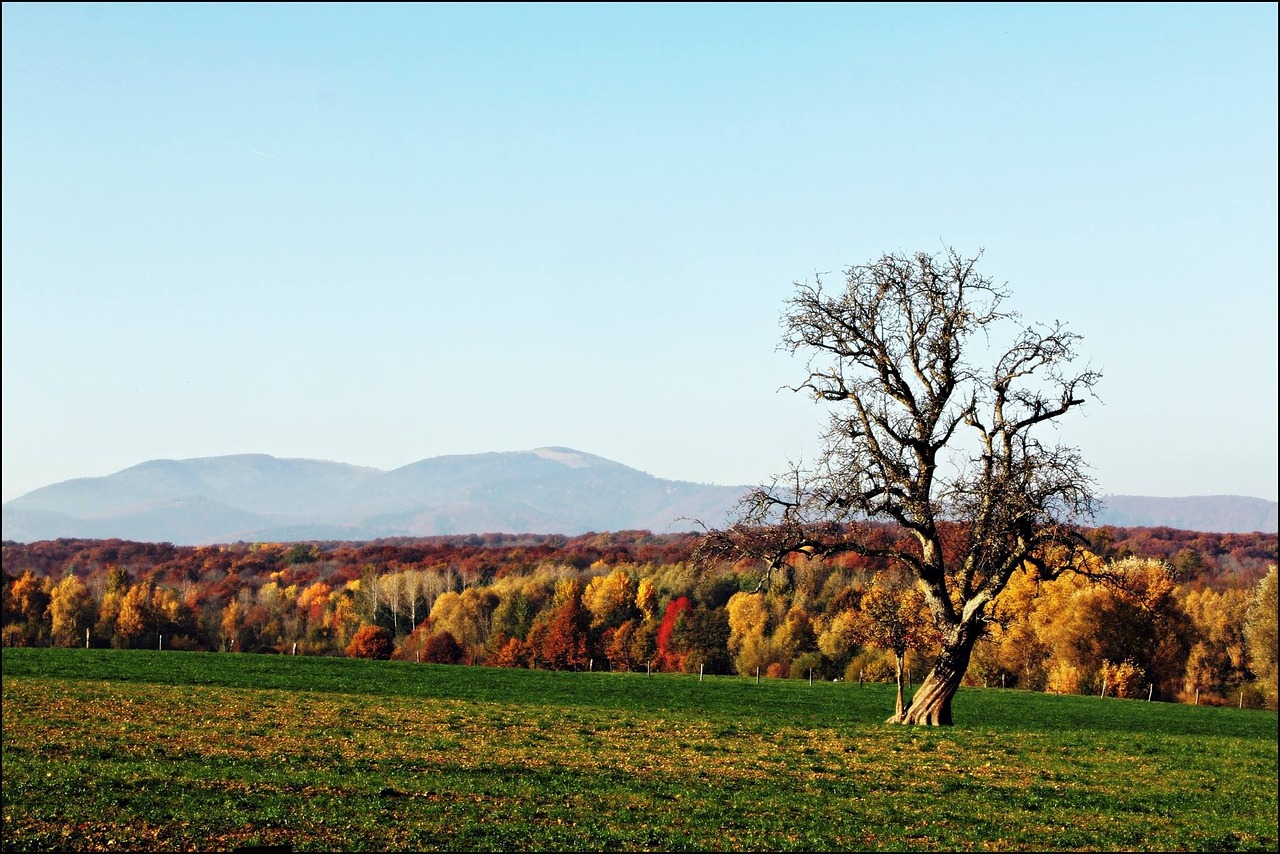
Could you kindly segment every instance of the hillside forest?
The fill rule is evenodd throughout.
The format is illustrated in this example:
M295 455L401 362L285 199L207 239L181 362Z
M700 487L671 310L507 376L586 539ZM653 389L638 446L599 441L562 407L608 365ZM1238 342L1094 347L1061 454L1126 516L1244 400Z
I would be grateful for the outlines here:
M698 535L622 531L573 537L493 534L351 542L257 543L186 547L115 540L59 540L3 544L3 645L53 645L390 658L408 661L545 669L704 673L801 679L892 681L925 672L936 640L921 595L891 568L856 555L794 560L785 580L761 589L762 568L747 562L695 565ZM1187 702L1276 707L1276 534L1202 534L1165 528L1099 528L1089 530L1086 571L1042 581L1031 568L1016 574L999 600L967 671L966 684ZM882 525L876 532L888 542L901 533Z

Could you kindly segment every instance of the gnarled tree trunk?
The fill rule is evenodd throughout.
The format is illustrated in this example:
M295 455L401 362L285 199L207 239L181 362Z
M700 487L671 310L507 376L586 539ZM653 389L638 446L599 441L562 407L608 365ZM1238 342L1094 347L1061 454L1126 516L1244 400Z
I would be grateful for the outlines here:
M910 706L903 711L900 704L897 713L885 721L892 723L938 726L949 726L953 724L951 702L958 690L967 668L978 633L972 626L961 626L945 634L942 648L932 670L914 694Z

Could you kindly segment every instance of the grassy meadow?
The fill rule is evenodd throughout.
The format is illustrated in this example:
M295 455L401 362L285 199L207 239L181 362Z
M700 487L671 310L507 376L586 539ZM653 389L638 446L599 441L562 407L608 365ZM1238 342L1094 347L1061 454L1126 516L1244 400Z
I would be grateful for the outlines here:
M893 705L893 686L671 675L567 673L320 658L169 652L8 648L3 650L3 850L218 850L288 844L295 850L1277 850L1277 718L1274 712L962 688L952 729L916 729L883 724Z

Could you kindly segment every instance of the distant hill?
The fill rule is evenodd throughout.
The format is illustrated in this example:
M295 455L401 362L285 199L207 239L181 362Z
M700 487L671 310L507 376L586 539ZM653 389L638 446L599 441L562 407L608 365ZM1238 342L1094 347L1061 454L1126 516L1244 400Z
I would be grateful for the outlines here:
M3 539L24 542L61 538L114 538L190 545L233 541L347 540L492 532L562 534L641 529L662 533L694 530L693 519L720 526L746 488L663 480L604 458L566 448L549 447L526 451L433 457L389 471L324 461L253 455L148 461L105 477L74 479L38 489L3 504Z
M1124 495L1109 495L1102 498L1103 508L1094 524L1122 527L1168 527L1176 529L1218 533L1274 533L1279 530L1277 501L1230 495L1178 497L1171 498Z
M241 455L145 462L105 477L75 479L37 489L3 505L3 539L24 542L62 538L119 539L187 545L249 541L348 540L478 533L582 534L591 531L647 530L664 533L695 530L694 519L721 526L747 487L707 485L661 479L604 458L566 448L548 447L533 450L433 457L389 471L325 461ZM1125 527L1165 527L1217 533L1277 531L1277 502L1234 496L1167 498L1107 495L1095 524Z

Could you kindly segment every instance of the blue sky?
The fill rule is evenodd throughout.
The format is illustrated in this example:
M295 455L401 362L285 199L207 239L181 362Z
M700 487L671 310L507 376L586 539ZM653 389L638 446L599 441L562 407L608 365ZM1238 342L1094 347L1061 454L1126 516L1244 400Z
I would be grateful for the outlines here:
M1012 289L1011 305L1030 320L1063 320L1085 337L1080 349L1104 374L1099 401L1061 425L1060 438L1081 448L1104 494L1277 496L1277 16L1275 4L1005 5L61 5L3 4L3 499L67 478L104 475L148 459L255 453L334 460L386 469L442 454L569 445L670 479L754 484L816 450L823 410L778 387L799 380L803 364L778 351L780 311L795 283L894 251L984 250L982 269Z

